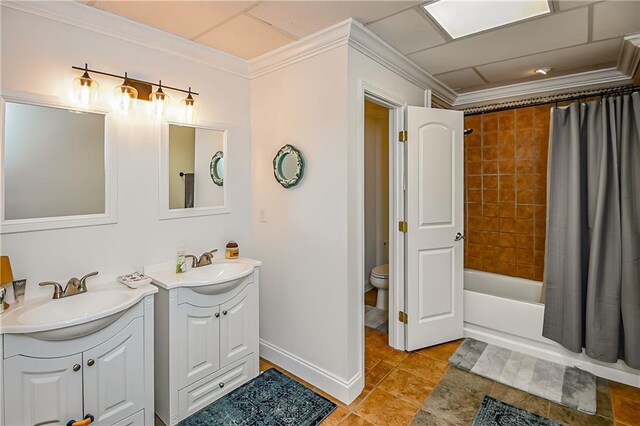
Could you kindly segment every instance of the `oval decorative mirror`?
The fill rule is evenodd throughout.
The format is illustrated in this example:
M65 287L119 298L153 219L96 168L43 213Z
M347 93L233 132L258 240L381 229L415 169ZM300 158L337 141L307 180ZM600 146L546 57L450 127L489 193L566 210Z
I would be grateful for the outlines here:
M288 188L292 187L298 184L303 177L305 164L302 154L298 149L291 145L287 144L280 149L273 160L274 174L275 178L283 187Z
M224 168L223 151L217 151L212 157L210 163L210 175L212 180L215 184L219 186L223 186L224 178L223 180L224 172Z

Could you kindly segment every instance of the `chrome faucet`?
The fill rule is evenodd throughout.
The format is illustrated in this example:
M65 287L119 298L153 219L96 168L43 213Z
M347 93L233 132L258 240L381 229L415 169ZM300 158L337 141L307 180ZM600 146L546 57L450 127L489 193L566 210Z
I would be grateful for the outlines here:
M49 281L39 283L39 286L46 286L50 285L54 287L53 299L58 299L82 293L87 292L86 279L90 277L94 276L98 274L98 272L92 272L79 279L75 277L71 278L68 282L66 286L63 290L61 285L57 282Z
M218 250L213 248L213 250L204 252L199 259L193 255L185 255L185 258L191 258L192 260L191 267L194 268L210 265L215 254Z

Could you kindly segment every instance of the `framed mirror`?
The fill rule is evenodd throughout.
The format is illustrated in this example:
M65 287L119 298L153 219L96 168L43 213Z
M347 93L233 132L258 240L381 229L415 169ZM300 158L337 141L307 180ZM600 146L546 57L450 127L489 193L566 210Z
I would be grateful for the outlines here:
M217 151L211 159L210 164L210 176L215 185L223 186L224 180L224 160L222 151Z
M227 139L227 131L223 126L191 125L174 122L166 122L163 126L160 159L160 180L159 215L160 219L167 219L227 213L226 170L224 162Z
M276 180L285 188L289 188L297 185L303 177L304 175L305 162L301 152L298 149L291 145L287 144L280 149L273 160L274 175Z
M2 139L2 176L0 212L0 233L6 233L117 223L115 145L109 144L108 131L110 120L106 111L84 111L72 110L47 98L28 94L12 95L3 92L1 101Z

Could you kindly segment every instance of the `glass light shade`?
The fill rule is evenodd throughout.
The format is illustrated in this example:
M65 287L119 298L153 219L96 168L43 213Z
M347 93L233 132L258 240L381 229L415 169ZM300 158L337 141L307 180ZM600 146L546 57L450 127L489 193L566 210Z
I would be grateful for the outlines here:
M90 78L89 74L85 71L82 76L74 79L72 85L72 99L75 104L85 107L90 106L97 98L99 86L98 82Z
M124 83L118 86L114 89L113 102L113 107L126 115L136 104L138 95L138 91L134 87L130 85L129 81L125 79Z
M197 118L198 108L198 104L193 98L190 92L188 96L181 101L181 117L182 121L190 123L195 123Z
M162 87L163 86L159 86L158 91L154 92L149 95L150 105L151 110L154 115L160 117L165 115L169 106L171 100L170 96L163 92Z

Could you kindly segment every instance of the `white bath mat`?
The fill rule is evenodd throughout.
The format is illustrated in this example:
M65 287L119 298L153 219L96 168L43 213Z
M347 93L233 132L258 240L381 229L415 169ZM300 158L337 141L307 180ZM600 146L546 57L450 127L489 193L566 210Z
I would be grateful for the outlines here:
M388 333L388 311L382 309L367 305L365 305L365 326L372 328L385 333Z
M453 366L530 393L580 411L590 414L596 414L596 377L592 374L582 370L543 360L514 351L468 338L463 342L449 359L449 363Z

